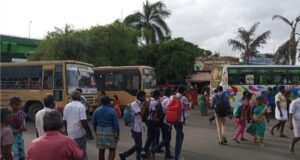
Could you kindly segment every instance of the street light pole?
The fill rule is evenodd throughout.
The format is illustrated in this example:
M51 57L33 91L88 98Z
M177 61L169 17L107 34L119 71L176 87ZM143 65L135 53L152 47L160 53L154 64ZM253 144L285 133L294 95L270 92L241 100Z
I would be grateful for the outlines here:
M29 40L30 38L30 28L32 21L29 21Z

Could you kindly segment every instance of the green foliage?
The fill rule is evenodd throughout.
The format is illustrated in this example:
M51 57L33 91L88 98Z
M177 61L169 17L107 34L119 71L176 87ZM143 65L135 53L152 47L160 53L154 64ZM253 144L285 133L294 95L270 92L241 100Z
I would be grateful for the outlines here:
M45 39L40 44L37 49L35 53L31 55L30 60L64 60L64 59L85 61L93 64L97 66L108 65L133 65L137 63L137 38L140 34L137 30L131 29L119 23L114 23L106 26L95 26L88 30L74 31L67 25L64 31L60 29L56 28L55 32L49 32Z
M181 38L177 38L172 40L164 40L157 44L151 44L141 47L139 51L140 59L139 63L145 65L153 66L156 69L157 79L160 84L169 83L185 83L186 76L193 72L193 67L195 58L199 56L207 56L212 54L211 52L203 49L198 48L198 46L186 41Z

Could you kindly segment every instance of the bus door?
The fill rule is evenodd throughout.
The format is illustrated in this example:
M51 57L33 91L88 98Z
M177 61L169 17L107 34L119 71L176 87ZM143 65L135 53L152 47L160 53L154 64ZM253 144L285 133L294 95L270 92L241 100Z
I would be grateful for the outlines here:
M65 97L63 96L67 94L64 94L64 92L63 73L63 65L61 64L55 64L54 69L54 82L53 91L53 95L55 99L57 109L61 111L62 111L64 106L67 102L67 97Z

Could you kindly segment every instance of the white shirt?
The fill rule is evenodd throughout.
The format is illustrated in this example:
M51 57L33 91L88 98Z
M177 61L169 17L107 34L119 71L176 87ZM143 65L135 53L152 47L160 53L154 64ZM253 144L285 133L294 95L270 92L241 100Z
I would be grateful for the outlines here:
M182 105L181 103L182 109L182 111L186 110L184 109L189 106L189 103L187 98L179 93L176 93L175 97L176 96L177 97L181 97L181 101ZM184 120L184 112L183 111L182 113L182 114L180 122L183 122ZM174 96L173 97L172 95L169 99L169 103L173 100Z
M153 98L151 98L149 104L149 111L151 114L151 111L155 111L156 109L157 103L158 105L158 100L156 100ZM147 119L150 120L151 116L151 115L150 113Z
M169 98L166 96L165 96L161 98L161 102L164 113L166 112L167 106L169 102Z
M44 133L43 122L43 118L46 112L50 112L55 110L56 109L52 109L45 107L44 108L36 113L35 118L35 123L38 134L39 137L43 135Z
M133 125L132 127L133 131L138 132L142 132L142 118L140 114L139 113L141 112L141 108L142 104L139 100L135 100L135 101L131 103L131 108L135 115L134 121L132 125Z
M292 114L294 119L296 120L300 120L300 97L298 97L298 98L292 101L290 105L290 108L289 113L290 113Z
M67 123L67 128L68 136L74 139L80 138L84 136L86 132L84 128L83 128L81 124L81 120L85 120L87 119L85 110L85 106L79 101L72 101L65 106L63 118Z

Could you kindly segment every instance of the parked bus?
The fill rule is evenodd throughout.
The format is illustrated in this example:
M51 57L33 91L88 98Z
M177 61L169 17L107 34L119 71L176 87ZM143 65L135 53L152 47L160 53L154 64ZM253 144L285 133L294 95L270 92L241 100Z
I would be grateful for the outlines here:
M297 95L298 90L300 90L300 66L282 65L228 65L223 68L221 84L224 88L225 93L229 96L231 102L231 106L234 107L238 105L239 101L242 97L243 91L249 91L255 95L253 96L257 96L262 94L267 95L269 87L271 88L276 92L278 92L278 87L283 84L287 89L295 95Z
M120 100L122 105L126 105L132 102L136 98L137 90L141 90L145 91L148 97L150 97L151 92L157 87L156 80L155 70L151 67L147 66L107 66L105 67L97 67L94 69L95 73L97 87L98 91L105 91L109 97L113 97L113 95L117 95Z
M9 106L9 101L12 96L19 96L23 102L24 110L27 114L30 120L34 120L36 112L43 108L42 100L46 93L51 93L54 95L57 109L62 111L64 106L68 103L70 93L77 88L81 88L88 102L90 109L97 105L98 97L93 68L93 65L77 61L35 61L31 62L0 63L1 71L1 107L5 107Z

